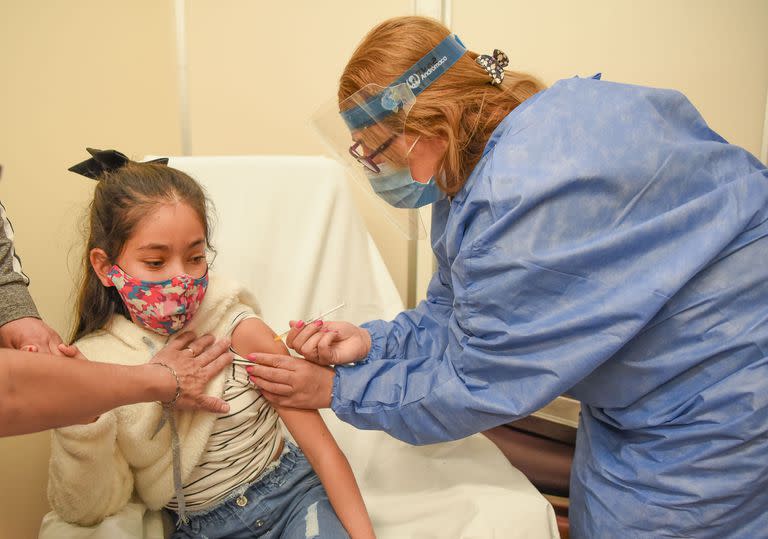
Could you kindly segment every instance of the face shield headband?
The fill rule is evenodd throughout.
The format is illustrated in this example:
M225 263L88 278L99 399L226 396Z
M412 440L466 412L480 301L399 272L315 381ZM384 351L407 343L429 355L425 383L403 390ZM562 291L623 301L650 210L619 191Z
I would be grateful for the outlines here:
M372 125L389 115L398 111L403 100L398 98L398 90L404 83L411 91L413 96L417 96L451 67L463 56L467 50L456 34L450 34L380 93L370 98L366 102L340 113L350 131L356 131Z

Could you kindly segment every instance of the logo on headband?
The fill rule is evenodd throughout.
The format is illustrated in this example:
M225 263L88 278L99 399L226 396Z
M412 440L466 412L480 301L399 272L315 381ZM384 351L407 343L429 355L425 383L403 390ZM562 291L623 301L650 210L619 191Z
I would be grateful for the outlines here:
M406 81L408 85L412 90L420 86L425 79L426 79L448 60L447 56L444 56L438 60L433 58L433 62L431 66L424 71L420 73L415 73L409 76Z
M399 85L385 89L382 94L381 103L382 108L393 112L397 112L401 106L405 106L413 97L412 93L405 90L403 84L399 84Z

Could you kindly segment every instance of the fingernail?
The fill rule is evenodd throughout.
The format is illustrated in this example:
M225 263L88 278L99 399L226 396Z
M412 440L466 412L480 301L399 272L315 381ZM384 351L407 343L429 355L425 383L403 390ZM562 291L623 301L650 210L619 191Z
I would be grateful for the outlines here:
M250 374L253 374L253 367L251 366L247 366L245 370Z
M226 403L224 403L221 408L221 410L224 414L225 413L229 412L230 408L230 405Z
M315 323L315 325L319 327L323 325L323 321L321 320L317 320Z
M303 320L299 320L296 324L295 327L297 328L301 328L305 325Z

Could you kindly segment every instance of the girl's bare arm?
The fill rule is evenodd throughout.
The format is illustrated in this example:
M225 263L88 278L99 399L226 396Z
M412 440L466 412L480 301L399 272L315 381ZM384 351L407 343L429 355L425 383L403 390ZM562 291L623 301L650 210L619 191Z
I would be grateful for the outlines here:
M352 538L373 538L375 534L360 491L349 464L318 412L314 410L302 410L290 408L275 407L280 416L319 477L328 495L330 501L341 522ZM256 319L247 319L239 324L232 336L233 349L242 356L254 352L289 354L283 342L274 340L274 333L263 321Z

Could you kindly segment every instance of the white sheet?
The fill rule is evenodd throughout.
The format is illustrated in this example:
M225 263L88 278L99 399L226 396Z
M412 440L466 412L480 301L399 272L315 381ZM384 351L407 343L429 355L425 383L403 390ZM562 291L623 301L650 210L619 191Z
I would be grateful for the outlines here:
M402 302L381 258L353 203L342 167L323 157L256 156L252 157L174 157L169 164L189 173L205 187L217 208L218 222L213 239L218 253L216 268L248 284L260 300L267 321L278 333L287 328L287 320L311 316L345 301L347 306L331 317L359 323L374 318L391 318L402 309ZM512 467L498 449L481 434L455 442L419 447L410 446L379 432L359 431L339 420L327 409L322 415L348 457L363 492L379 538L432 538L558 538L553 508L518 470Z

